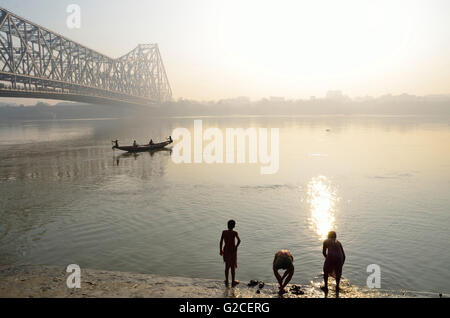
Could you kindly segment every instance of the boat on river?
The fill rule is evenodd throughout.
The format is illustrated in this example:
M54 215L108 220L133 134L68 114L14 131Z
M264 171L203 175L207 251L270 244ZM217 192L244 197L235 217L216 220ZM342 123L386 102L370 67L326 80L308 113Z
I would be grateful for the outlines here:
M150 151L164 148L169 145L174 141L172 139L169 135L169 138L165 141L158 143L151 143L143 145L133 144L135 145L127 146L119 146L119 144L118 140L114 140L112 149L117 149L131 153L142 152Z

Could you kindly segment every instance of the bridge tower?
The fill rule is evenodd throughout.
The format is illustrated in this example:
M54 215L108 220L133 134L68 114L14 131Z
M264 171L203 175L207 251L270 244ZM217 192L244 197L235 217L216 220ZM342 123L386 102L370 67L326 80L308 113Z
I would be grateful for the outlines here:
M118 58L111 58L54 32L18 16L0 7L0 96L56 99L96 103L136 104L143 105L161 103L171 100L172 92L157 44L140 44L132 51Z

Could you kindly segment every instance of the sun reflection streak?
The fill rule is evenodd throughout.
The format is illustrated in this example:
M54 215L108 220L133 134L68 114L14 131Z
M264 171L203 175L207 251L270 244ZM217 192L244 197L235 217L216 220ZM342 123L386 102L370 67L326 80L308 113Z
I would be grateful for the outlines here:
M335 219L334 215L335 209L335 204L337 200L335 189L333 190L329 181L325 176L319 176L313 178L308 184L308 202L310 206L311 212L310 224L321 240L326 238L329 231L334 228Z

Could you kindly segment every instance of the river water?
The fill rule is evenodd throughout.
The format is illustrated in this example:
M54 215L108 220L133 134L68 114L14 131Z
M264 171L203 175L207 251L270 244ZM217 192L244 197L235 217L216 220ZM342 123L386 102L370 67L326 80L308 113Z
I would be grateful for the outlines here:
M242 117L196 117L74 120L10 122L0 124L0 263L62 265L74 263L87 268L178 276L223 279L223 263L219 254L219 237L229 219L235 219L242 242L238 255L237 279L274 281L271 265L275 252L282 248L290 249L296 261L293 282L304 283L320 279L323 264L322 241L329 230L335 229L348 257L342 274L353 285L366 286L368 264L378 264L381 270L381 288L392 290L412 290L450 293L450 250L447 244L450 240L450 119L434 117L352 116ZM228 164L212 163L173 163L174 150L128 155L111 149L111 140L117 138L123 143L157 141L169 136L175 128L184 127L193 133L194 119L202 119L203 129L214 127L225 133L226 128L279 128L279 169L276 173L261 175L259 163Z

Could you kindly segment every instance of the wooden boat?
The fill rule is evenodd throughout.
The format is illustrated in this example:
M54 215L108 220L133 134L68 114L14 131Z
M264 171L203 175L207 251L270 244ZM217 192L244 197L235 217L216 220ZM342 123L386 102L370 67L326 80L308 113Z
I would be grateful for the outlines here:
M131 153L141 152L150 151L158 149L161 149L167 146L173 142L173 141L169 136L169 139L163 142L150 144L141 145L133 146L120 146L118 145L118 141L113 141L114 146L113 144L112 150L117 149Z

